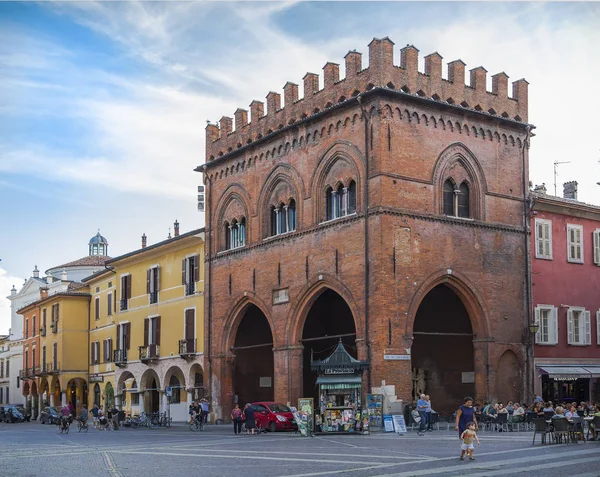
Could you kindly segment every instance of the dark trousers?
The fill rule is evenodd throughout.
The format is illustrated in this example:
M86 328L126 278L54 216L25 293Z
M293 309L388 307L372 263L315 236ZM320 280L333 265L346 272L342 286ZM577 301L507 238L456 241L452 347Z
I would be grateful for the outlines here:
M242 422L242 420L241 419L237 420L234 419L233 423L234 429L234 434L241 434Z
M420 420L419 431L423 431L426 429L427 419L427 413L424 411L419 411L419 415L421 419L422 420Z
M426 412L426 424L427 430L431 430L432 428L432 419L431 412Z

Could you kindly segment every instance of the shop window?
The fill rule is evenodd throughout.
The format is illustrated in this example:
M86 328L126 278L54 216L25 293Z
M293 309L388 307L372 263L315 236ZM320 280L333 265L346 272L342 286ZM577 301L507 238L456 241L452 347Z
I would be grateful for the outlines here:
M98 406L102 405L101 404L101 394L100 387L98 383L96 383L94 387L94 392L93 390L94 396L94 404Z
M172 388L171 403L176 404L180 403L181 401L181 385L179 379L174 375L170 377L169 386Z

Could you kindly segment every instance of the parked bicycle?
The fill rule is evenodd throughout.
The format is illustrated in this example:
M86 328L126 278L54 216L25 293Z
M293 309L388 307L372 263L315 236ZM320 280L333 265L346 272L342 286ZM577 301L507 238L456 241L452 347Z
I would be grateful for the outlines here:
M158 426L161 427L171 427L172 422L172 418L171 417L167 417L167 413L165 412L160 412L158 415Z

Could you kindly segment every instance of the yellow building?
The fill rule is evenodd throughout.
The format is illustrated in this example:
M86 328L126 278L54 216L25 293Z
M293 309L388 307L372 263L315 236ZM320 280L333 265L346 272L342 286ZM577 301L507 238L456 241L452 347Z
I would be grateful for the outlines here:
M31 339L37 341L32 343L31 352L32 371L31 376L31 394L37 398L38 392L40 399L35 401L40 410L46 405L59 406L71 403L78 411L87 400L88 389L87 385L88 369L87 351L88 345L88 315L90 295L87 286L72 281L66 290L48 296L47 289L42 289L40 299L20 309L19 313L26 317L33 313L39 317L39 327L36 331L35 317L32 322ZM35 356L36 346L39 354Z
M113 391L117 407L131 413L168 411L175 422L187 420L188 405L194 398L203 396L204 306L204 228L179 235L177 222L174 237L159 243L139 249L106 262L107 271L103 271L85 279L91 290L90 317L90 342L88 352L91 360L89 369L90 381L89 405L96 403L106 405Z

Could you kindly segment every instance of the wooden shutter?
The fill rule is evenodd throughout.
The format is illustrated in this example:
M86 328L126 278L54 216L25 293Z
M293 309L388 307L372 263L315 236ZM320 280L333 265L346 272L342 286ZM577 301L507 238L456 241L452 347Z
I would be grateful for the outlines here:
M113 307L112 300L112 293L108 293L110 294L107 294L107 315L112 315L112 305Z
M91 360L92 364L95 364L95 342L92 342L91 347Z
M568 340L568 344L574 344L573 341L574 337L573 322L573 311L568 309L567 314L567 328Z
M160 345L160 341L161 325L161 317L159 316L155 318L156 322L156 328L155 326L156 333L155 345Z
M45 329L46 326L46 309L43 309L42 314L42 324Z
M121 334L120 329L121 331L121 326L122 325L118 324L116 326L116 345L117 349L122 349L125 347L123 342L121 340Z
M191 309L185 310L185 339L190 340L194 339L194 328L195 314L195 310Z
M144 346L147 347L148 345L149 324L149 318L145 318L144 323Z
M125 329L126 336L125 334L126 349L129 350L130 348L130 343L131 327L131 323L127 323L123 326L127 327Z
M558 310L555 306L554 308L553 306L551 314L550 333L550 343L553 344L558 344Z
M194 258L194 281L197 282L199 281L200 277L199 273L200 263L200 257L199 255L195 255Z
M536 343L541 343L542 341L542 326L540 318L540 310L539 308L535 308L534 313L534 320L535 322L538 326L539 327L537 332L535 338Z
M160 290L160 266L156 266L158 267L155 267L154 291L157 292Z
M95 319L98 320L99 320L100 316L100 302L99 298L95 298Z
M53 346L53 368L56 369L57 369L57 358L58 360L57 353L57 343L54 343Z
M582 252L581 228L580 230L579 228L575 230L576 244L576 256L577 260L581 260L582 259L581 250Z
M600 230L597 230L593 232L593 249L594 262L596 265L600 265Z
M109 338L108 341L108 360L109 362L112 361L113 349L113 342L112 338Z
M115 292L113 296L114 306L114 311L116 314L117 310L117 292L115 289Z
M107 362L108 348L108 344L107 340L103 340L102 345L103 343L103 352L104 362Z
M131 275L129 275L126 277L127 295L126 299L131 299L131 291L132 279Z
M597 327L597 344L600 345L600 311L599 309L596 313Z
M186 259L182 259L182 285L185 285L186 283L186 264L187 260Z
M583 313L582 311L583 319L583 334L584 344L587 345L591 345L591 319L590 312L588 311L584 311Z
M147 269L147 281L146 285L147 285L146 289L146 293L149 294L151 293L151 285L150 287L152 269Z

